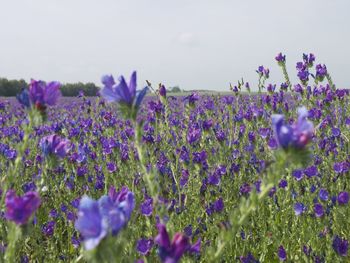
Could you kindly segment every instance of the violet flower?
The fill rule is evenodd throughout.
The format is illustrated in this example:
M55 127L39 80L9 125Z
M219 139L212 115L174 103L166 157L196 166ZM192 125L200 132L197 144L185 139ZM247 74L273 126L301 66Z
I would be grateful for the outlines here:
M103 76L101 81L104 85L101 91L101 94L104 99L109 102L116 102L124 106L129 110L131 109L133 113L132 117L136 118L136 114L140 106L143 99L148 91L148 87L143 88L140 92L136 90L136 71L134 71L131 76L129 84L127 84L123 76L120 76L118 85L114 85L116 84L112 75L107 75Z
M35 211L40 207L41 201L38 193L30 191L26 193L22 196L17 196L14 190L9 190L6 195L5 202L6 208L5 217L9 220L14 222L18 225L23 225L27 223L29 219Z
M291 126L285 123L283 115L277 114L272 116L272 123L276 139L279 145L284 149L288 149L290 146L297 149L301 149L305 147L307 143L311 140L314 132L314 128L312 123L306 119L308 114L306 107L298 108L298 121Z
M75 223L75 228L79 231L82 236L84 240L84 246L86 250L90 250L96 247L100 242L108 233L108 224L106 218L103 218L100 207L98 202L86 196L84 196L80 201L78 213L78 217Z
M155 242L158 246L158 250L161 262L166 263L177 263L186 252L190 252L199 253L200 249L200 240L196 242L192 247L190 243L189 238L181 233L176 233L171 242L168 233L164 224L158 224L157 226L158 230L158 234L155 238Z
M61 84L55 81L46 83L43 81L30 80L32 81L29 85L29 89L23 89L21 93L17 95L17 98L20 103L27 107L29 107L32 105L41 112L45 112L47 105L53 106L61 96L60 88Z
M279 53L275 58L277 62L281 63L285 63L286 59L286 56L284 55L281 54L283 53Z
M336 235L333 240L332 246L335 251L338 255L345 256L343 257L347 256L348 248L348 240L340 238L340 237Z
M123 228L130 219L131 214L134 208L135 204L134 194L127 189L129 188L123 187L118 193L113 186L109 191L109 195L104 195L97 201L93 200L85 195L80 202L78 210L78 217L75 223L75 227L81 234L83 236L85 249L90 250L96 247L105 236L110 232L115 235Z
M64 158L68 153L71 150L72 146L71 142L67 139L61 137L55 134L51 134L53 135L46 136L41 139L40 143L40 147L42 151L45 156L53 155L58 157L60 158Z
M283 246L279 246L278 250L278 254L277 252L280 261L286 261L287 257L286 251L285 250Z

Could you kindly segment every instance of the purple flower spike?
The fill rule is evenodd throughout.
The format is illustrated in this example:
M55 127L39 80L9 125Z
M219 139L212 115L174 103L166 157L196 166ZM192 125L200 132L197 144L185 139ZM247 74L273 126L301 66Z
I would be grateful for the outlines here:
M38 192L28 192L21 196L17 196L14 190L9 190L6 195L5 203L6 207L5 217L9 220L14 222L18 225L23 225L27 223L29 219L35 211L40 207L41 201Z

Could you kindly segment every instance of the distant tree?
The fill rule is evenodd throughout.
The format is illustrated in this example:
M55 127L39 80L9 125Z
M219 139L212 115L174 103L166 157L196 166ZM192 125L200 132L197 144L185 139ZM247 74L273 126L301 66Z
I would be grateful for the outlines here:
M175 87L169 88L169 92L174 93L180 93L183 91L177 86L173 86Z

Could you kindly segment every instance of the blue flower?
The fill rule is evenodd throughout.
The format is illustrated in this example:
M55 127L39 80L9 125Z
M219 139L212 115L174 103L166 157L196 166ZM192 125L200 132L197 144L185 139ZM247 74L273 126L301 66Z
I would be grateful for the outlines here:
M345 256L343 257L347 256L348 248L348 240L340 238L340 237L336 235L333 240L332 246L335 251L338 255Z
M294 211L296 216L298 216L302 214L306 209L306 208L303 203L296 203L294 206Z
M96 247L100 242L108 233L108 224L106 218L103 218L99 204L99 202L92 199L86 196L84 196L81 200L79 205L78 218L75 223L75 227L81 234L84 240L84 245L86 250L90 250Z
M294 148L301 149L305 147L307 143L311 140L314 132L314 128L312 123L307 120L308 112L305 107L298 108L298 117L297 122L292 125L286 124L284 120L284 116L279 114L272 115L272 124L277 142L283 149L287 149L290 146Z
M96 201L86 196L83 197L78 208L78 218L75 223L75 227L81 234L83 236L85 249L90 250L96 247L105 236L110 232L115 235L124 227L129 220L135 204L134 194L125 187L123 187L120 192L116 192L115 188L111 188L108 196L104 195L100 199Z
M130 109L134 109L137 111L140 105L148 90L148 86L139 91L136 90L136 72L134 71L131 76L129 84L128 85L122 75L119 79L119 84L115 85L114 79L112 75L107 75L103 76L101 80L104 85L101 91L101 94L104 99L109 102L116 102L125 105Z
M16 96L17 100L23 105L28 108L29 108L31 104L30 102L29 93L28 89L22 89L22 91L18 94Z
M101 209L101 212L104 218L106 218L110 229L115 236L120 230L120 229L124 227L129 220L132 212L135 206L135 201L134 194L125 187L118 193L116 193L115 190L110 191L109 195L102 196L99 200L99 205Z

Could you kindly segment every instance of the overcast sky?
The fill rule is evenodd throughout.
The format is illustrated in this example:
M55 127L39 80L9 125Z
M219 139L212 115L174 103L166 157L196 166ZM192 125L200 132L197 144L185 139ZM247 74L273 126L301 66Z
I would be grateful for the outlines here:
M274 60L275 55L281 51L287 55L287 61L290 74L295 76L295 63L300 60L303 52L313 52L316 56L316 62L325 63L337 86L350 88L350 0L145 0L0 0L0 77L29 79L58 80L64 82L94 82L100 86L101 75L109 73L117 77L122 74L128 77L133 70L138 70L138 86L144 86L146 78L153 83L161 82L169 86L179 85L182 89L204 89L227 90L230 82L234 83L242 77L254 85L257 81L255 70L259 65L265 65L271 69L271 81L282 81L281 74Z

